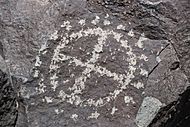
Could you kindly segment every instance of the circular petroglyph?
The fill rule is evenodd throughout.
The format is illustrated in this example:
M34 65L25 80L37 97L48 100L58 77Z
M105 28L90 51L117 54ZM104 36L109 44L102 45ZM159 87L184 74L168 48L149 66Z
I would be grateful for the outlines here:
M80 107L97 107L95 108L102 107L111 102L117 100L117 98L123 91L127 89L128 85L132 85L137 88L143 88L143 83L131 83L132 79L135 78L136 73L146 76L148 71L140 67L139 61L145 61L148 59L144 54L136 53L134 49L143 50L143 46L142 42L147 39L142 36L136 42L136 44L131 44L130 39L133 39L134 34L131 29L127 34L125 31L125 25L116 23L114 23L114 20L109 20L109 15L102 16L97 16L87 19L69 19L63 22L59 31L55 31L50 38L52 41L50 44L43 46L39 53L40 54L37 58L36 65L37 69L34 76L40 78L39 86L38 88L39 94L43 94L49 92L56 94L56 96L48 97L44 97L44 100L48 103L54 103L54 99L59 101ZM132 97L123 97L123 101L128 103L132 102L134 104L135 102ZM86 118L98 118L100 114L96 111ZM110 112L112 115L119 110L114 106Z

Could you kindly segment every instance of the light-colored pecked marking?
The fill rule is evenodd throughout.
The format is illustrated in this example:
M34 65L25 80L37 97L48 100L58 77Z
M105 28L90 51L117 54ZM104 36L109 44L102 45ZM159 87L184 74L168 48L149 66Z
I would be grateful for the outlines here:
M71 40L76 40L84 36L85 37L92 35L94 35L98 36L98 43L94 46L94 50L92 52L92 57L85 63L74 57L65 55L60 53L61 49L65 48L67 43L70 41L65 38L67 37L63 37L62 41L57 47L54 51L54 53L50 67L50 71L56 71L59 67L57 63L61 61L65 61L70 60L70 63L75 63L76 66L86 67L86 68L82 73L81 77L76 78L74 83L72 87L69 88L70 91L73 91L72 94L68 95L64 93L64 95L62 90L59 96L64 98L61 99L65 101L65 98L70 98L66 101L72 104L74 104L74 103L78 105L82 103L83 102L78 95L82 93L82 92L85 88L85 84L87 77L87 75L90 76L90 72L94 71L101 75L101 76L105 75L112 78L120 84L118 89L115 90L111 93L107 97L101 98L95 101L96 100L87 99L85 104L89 105L100 106L116 98L126 87L130 82L133 77L134 79L134 73L136 69L132 66L136 65L136 60L138 57L132 52L132 48L128 45L128 41L123 39L121 39L123 35L112 30L103 30L103 29L99 27L93 29L91 28L74 33L71 34L70 37ZM129 55L128 62L130 63L129 70L127 74L128 75L120 74L119 74L111 72L105 68L94 64L99 58L99 53L104 51L103 50L103 46L105 43L108 36L113 36L114 39L121 44L122 48L123 47L130 50L126 54ZM57 84L55 76L57 74L53 74L51 78L51 84L53 85L54 91L55 89L54 85L55 86L57 86ZM103 103L98 103L101 101Z
M129 45L128 40L124 39L123 34L114 31L109 29L103 29L99 27L93 28L82 29L77 32L68 33L73 26L69 21L65 21L61 27L65 28L67 30L62 37L61 41L59 42L57 46L54 50L53 55L49 68L50 76L50 82L53 92L60 85L58 81L59 76L57 76L58 69L61 68L59 64L65 61L69 61L69 64L73 63L77 66L83 67L85 68L83 72L81 72L81 76L75 78L75 83L67 89L72 92L68 95L64 90L60 90L58 96L62 102L66 102L78 106L90 106L99 107L103 106L111 101L116 99L119 94L123 92L127 87L130 83L133 78L135 77L134 74L136 70L135 66L137 63L137 59L147 60L147 57L144 55L138 56L133 52L133 48ZM103 52L103 47L106 43L108 38L110 36L126 50L126 54L128 57L124 59L129 63L128 70L125 74L120 74L113 72L109 71L109 68L102 67L95 64L100 58L100 53ZM108 94L108 95L104 97L100 97L96 99L91 98L81 99L81 95L85 89L85 82L88 80L86 79L91 77L91 72L94 72L102 76L104 75L118 82L118 85L116 89ZM85 37L89 37L93 35L97 36L97 44L95 44L92 53L91 51L92 56L86 61L88 62L83 62L79 59L73 56L67 55L61 52L64 48L68 48L68 44L72 41L76 41L81 38ZM87 118L96 118L100 115L97 111L93 113ZM99 22L100 17L96 16L96 17L91 23L95 25ZM86 25L85 24L85 20L81 19L78 23L82 26ZM111 112L112 116L118 109L115 107L113 107ZM118 29L126 29L122 24L115 27ZM40 93L44 92L44 85L41 81L41 88ZM141 74L146 76L146 70L141 69ZM143 83L142 85L137 84L132 86L139 88L143 87ZM136 45L140 47L140 49L142 45L138 42L143 40L141 37ZM109 22L104 22L104 25L109 25ZM46 101L50 102L49 98L46 97ZM131 32L129 36L134 36ZM53 98L51 98L51 103L53 102ZM106 18L104 21L108 21ZM71 77L75 77L72 74ZM57 39L53 37L52 39ZM134 101L130 100L132 103ZM117 50L120 51L120 49Z

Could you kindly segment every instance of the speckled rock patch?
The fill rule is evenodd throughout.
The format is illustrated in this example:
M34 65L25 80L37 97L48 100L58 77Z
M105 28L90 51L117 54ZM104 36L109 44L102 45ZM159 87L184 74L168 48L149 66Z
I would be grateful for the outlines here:
M65 19L59 29L52 34L49 41L39 49L39 54L36 58L36 62L34 72L34 77L39 79L39 83L35 90L38 97L31 102L34 112L40 108L44 107L43 112L52 114L48 117L61 124L61 121L56 119L56 117L60 117L70 127L89 123L90 126L110 126L110 122L114 127L118 124L121 126L135 126L135 117L143 98L143 91L145 87L149 72L152 68L146 64L148 63L150 55L155 55L169 42L165 41L158 43L152 50L146 47L151 46L151 40L144 37L143 33L136 33L130 28L130 24L124 24L113 17L111 17L107 14L88 16L89 18L78 17L70 19L71 18ZM42 120L43 116L39 115L39 120L33 122L34 116L30 114L28 118L32 126L37 125L43 126ZM52 110L47 110L45 109L53 104Z
M188 28L180 25L180 22L187 24L179 19L178 5L175 0L87 0L20 0L16 1L8 0L2 0L0 3L0 54L1 56L0 69L16 79L21 79L22 83L19 83L19 88L12 86L18 96L15 100L16 104L11 107L16 110L16 114L10 114L0 125L9 125L5 121L11 117L17 121L9 120L18 127L105 127L146 127L151 121L161 107L170 103L178 98L178 94L182 93L188 84L187 78L184 73L188 74L188 38L186 33Z

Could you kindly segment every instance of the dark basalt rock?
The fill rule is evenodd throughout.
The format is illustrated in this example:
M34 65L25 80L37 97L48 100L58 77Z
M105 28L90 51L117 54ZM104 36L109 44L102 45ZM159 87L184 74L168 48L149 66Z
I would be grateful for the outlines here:
M177 101L173 102L165 107L161 109L157 115L149 126L150 127L189 127L190 125L190 109L189 111L190 103L190 88L188 87L186 91L182 94L181 94L179 99Z
M175 3L175 7L178 8L178 19L175 27L173 27L174 35L173 37L172 35L172 40L174 41L173 45L179 58L180 62L175 62L171 64L170 69L173 70L180 67L185 73L186 74L189 81L190 81L190 54L189 56L190 50L189 43L190 31L189 27L190 23L190 1L188 0L180 0L182 1L178 1ZM190 125L190 109L189 111L190 103L190 89L189 87L180 95L179 99L161 109L155 118L149 126L150 127L189 127Z
M17 105L18 107L17 99L17 95L7 74L6 74L0 70L0 126L3 127L15 127L17 120L18 114Z
M148 127L189 127L190 103L190 88L184 91L189 84L190 80L190 28L189 24L190 4L189 0L111 0L22 0L0 0L0 55L6 60L7 72L0 71L0 127L64 127L136 127L144 120L139 117L141 121L136 122L139 108L146 97L150 100L143 102L146 109L147 102L153 101L152 109L156 108L164 104L168 105L162 108ZM129 82L125 87L128 77L132 77ZM144 121L150 123L148 116ZM146 114L146 110L142 109L142 113ZM105 33L106 38L102 37ZM119 40L119 36L123 35Z

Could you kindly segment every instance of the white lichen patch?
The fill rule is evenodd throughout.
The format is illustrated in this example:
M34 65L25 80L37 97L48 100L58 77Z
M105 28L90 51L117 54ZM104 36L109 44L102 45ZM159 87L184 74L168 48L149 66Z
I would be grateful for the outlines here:
M41 61L39 56L36 56L36 61L35 66L38 67L42 64L42 61Z
M70 99L67 100L67 103L73 104L77 106L81 104L83 102L80 97L81 96L79 96L75 94L74 95L70 94L72 95L68 95L66 96Z
M58 114L59 114L59 109L55 109L55 113Z
M128 36L129 36L133 37L134 35L134 33L132 29L128 32Z
M52 103L53 102L53 98L51 97L49 97L45 96L45 99L47 103Z
M87 68L82 72L82 76L78 78L75 79L75 82L73 86L71 87L69 87L70 92L71 91L74 91L74 94L72 95L80 94L83 92L81 91L85 89L85 85L84 85L87 79L87 75L90 76L90 74L91 70L88 68ZM76 63L79 64L79 62Z
M56 40L58 37L58 31L55 31L50 37L51 40Z
M45 54L46 52L47 47L48 49L47 44L46 42L42 44L38 52L38 55L36 57L36 61L34 67L35 68L33 77L37 78L38 76L39 78L40 71L36 68L39 68L41 66L42 62L40 58L41 54Z
M64 23L60 26L66 29L68 31L73 27L71 26L69 21L64 21Z
M161 61L162 61L160 57L158 56L157 55L156 60L159 64Z
M125 30L125 26L121 24L117 26L117 29L124 30Z
M99 107L103 105L104 103L102 98L100 98L96 101L90 98L90 99L87 100L87 103L90 107L91 106Z
M151 5L156 5L162 2L162 0L154 2L147 0L142 0L143 3Z
M115 106L112 108L111 115L115 115L113 114L118 110Z
M81 19L80 21L79 19L79 24L81 25L85 25L85 21L86 23L85 19Z
M148 57L146 56L144 55L146 54L142 54L139 59L146 61L148 61Z
M69 82L68 78L67 80L63 81L63 85L64 84Z
M140 47L138 48L143 48L143 41L149 40L148 39L144 37L144 34L140 34L142 35L140 36L138 42L137 40L136 46Z
M39 78L40 71L39 70L35 70L34 73L33 77L37 78L38 76Z
M104 20L103 24L106 25L110 25L112 23L108 20Z
M127 105L128 107L129 103L135 104L135 102L133 98L133 97L128 96L124 96L124 101Z
M148 126L153 119L156 115L159 110L163 105L159 100L153 97L145 97L140 107L136 117L136 121L135 119L137 125L139 126L137 127L148 127Z
M62 89L59 93L58 97L62 99L62 101L66 101L65 100L68 95L67 95Z
M62 61L70 59L70 57L68 56L62 56L62 54L60 54L60 50L65 47L65 43L58 45L54 51L54 54L52 59L51 60L50 69L49 67L50 71L48 72L54 71L52 70L56 70L60 67L56 64L60 61ZM66 42L67 42L66 38L63 38L63 41Z
M97 119L98 118L100 114L96 111L93 113L92 112L90 116L88 116L88 119Z
M39 85L38 83L39 86L37 90L39 91L39 94L46 92L45 91L46 86L45 85L43 82L44 82L44 76L42 74L41 78L42 77L40 80Z
M131 85L138 89L143 88L144 88L144 84L140 82L136 82L138 83L132 83Z
M56 73L53 73L55 74L51 77L50 77L52 88L55 92L55 88L56 89L58 85L58 81L55 80L59 78L58 77Z
M146 76L147 78L148 74L148 71L144 69L140 68L140 74Z
M74 119L72 120L76 122L78 119L78 115L76 114L72 114L71 119Z
M95 24L99 23L100 17L98 16L96 16L94 20L91 21L92 24L97 25Z
M64 110L56 109L54 110L57 115L61 113L63 113Z
M40 67L42 63L42 60L41 62L40 57L41 53L45 53L43 52L48 48L46 43L43 43L40 48L38 52L38 55L36 57L35 67Z

